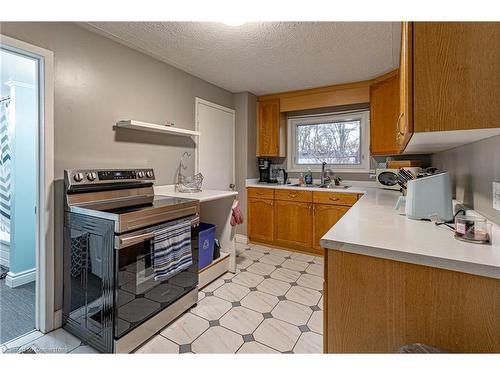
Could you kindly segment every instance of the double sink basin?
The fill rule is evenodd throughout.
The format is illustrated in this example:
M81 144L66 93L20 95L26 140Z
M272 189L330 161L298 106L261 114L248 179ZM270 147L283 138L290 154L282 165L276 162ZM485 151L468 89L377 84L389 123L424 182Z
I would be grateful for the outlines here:
M263 185L272 186L277 186L298 187L303 187L315 189L332 189L330 190L339 189L347 189L351 187L350 185L344 185L324 184L318 184L302 185L297 183L285 184L271 183L267 183Z

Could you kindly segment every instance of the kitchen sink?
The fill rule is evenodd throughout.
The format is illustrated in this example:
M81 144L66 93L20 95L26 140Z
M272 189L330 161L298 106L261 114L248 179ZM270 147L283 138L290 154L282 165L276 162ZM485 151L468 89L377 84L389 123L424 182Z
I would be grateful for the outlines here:
M316 184L306 185L302 185L298 183L285 184L271 183L267 183L264 185L271 186L276 186L297 187L304 187L316 189L334 190L347 189L351 187L351 185L326 185Z
M346 189L352 187L349 185L319 185L319 184L314 186L315 188L324 189Z
M328 185L322 184L324 185L318 184L305 185L295 184L288 184L287 186L307 187L309 188L318 189L327 189L331 190L338 189L347 189L351 187L351 185Z

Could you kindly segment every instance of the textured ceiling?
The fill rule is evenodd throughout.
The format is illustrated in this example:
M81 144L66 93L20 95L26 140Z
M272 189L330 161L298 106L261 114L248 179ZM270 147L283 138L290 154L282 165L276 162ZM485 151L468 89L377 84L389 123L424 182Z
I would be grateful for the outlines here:
M94 22L85 24L84 27L152 56L232 92L248 91L258 95L369 79L396 68L399 62L400 24L388 22L273 22L249 23L236 27L214 22Z

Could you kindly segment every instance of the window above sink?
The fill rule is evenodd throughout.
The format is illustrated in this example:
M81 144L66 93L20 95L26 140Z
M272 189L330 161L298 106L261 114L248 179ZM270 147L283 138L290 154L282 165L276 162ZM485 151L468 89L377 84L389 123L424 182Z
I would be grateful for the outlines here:
M321 165L324 160L327 164L327 168L340 172L369 172L369 111L358 111L356 112L340 113L308 116L292 117L288 118L288 137L290 141L288 145L288 157L287 167L289 171L305 171L309 168L313 171L321 171Z

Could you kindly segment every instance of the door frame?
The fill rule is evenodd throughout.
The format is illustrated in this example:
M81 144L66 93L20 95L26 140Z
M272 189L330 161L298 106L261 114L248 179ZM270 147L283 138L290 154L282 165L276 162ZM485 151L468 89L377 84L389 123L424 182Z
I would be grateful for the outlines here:
M232 158L233 162L232 175L232 184L236 185L235 184L235 167L236 162L235 157L235 110L200 98L195 96L195 130L199 132L199 106L204 105L226 112L232 115L233 132L232 149ZM201 134L198 137L197 147L195 153L195 174L199 173L199 152L200 150L199 145L199 141L203 134Z
M38 103L39 107L38 136L37 196L36 225L37 230L36 237L36 287L35 310L35 328L45 333L55 329L54 294L54 179L54 53L49 50L0 34L0 44L3 49L34 58L38 60Z

